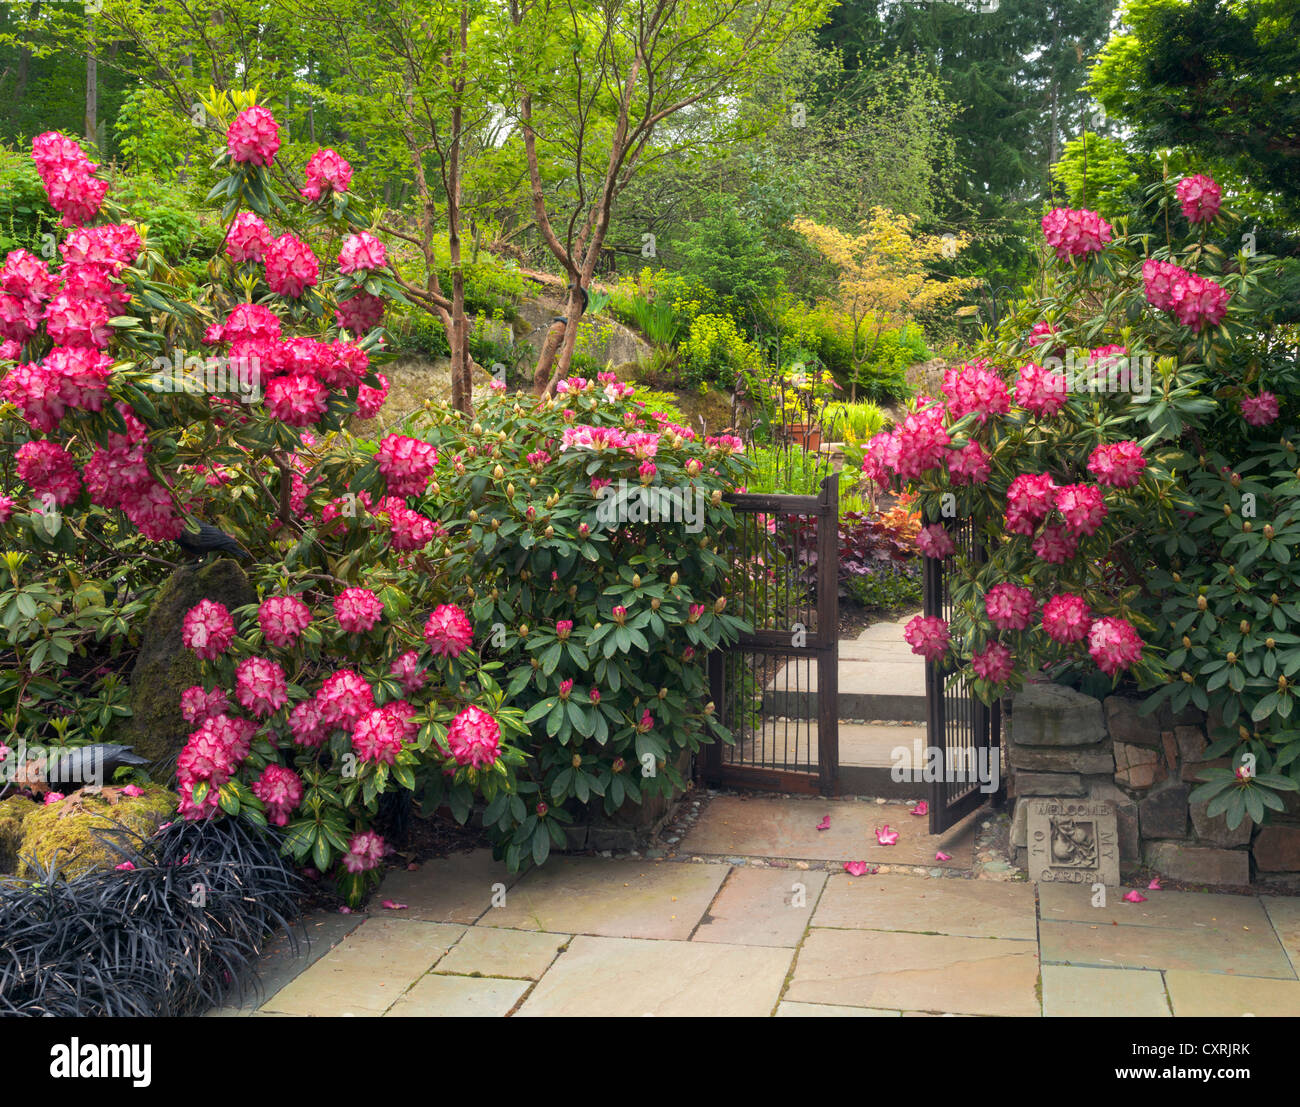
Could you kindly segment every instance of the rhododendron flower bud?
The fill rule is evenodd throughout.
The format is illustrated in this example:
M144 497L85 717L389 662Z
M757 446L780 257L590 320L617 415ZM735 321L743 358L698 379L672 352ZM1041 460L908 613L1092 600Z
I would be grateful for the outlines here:
M486 712L474 705L468 705L454 718L448 729L447 745L458 764L481 768L492 765L499 755L500 743L500 729L494 718Z
M1277 420L1279 413L1279 405L1276 395L1267 391L1261 391L1258 395L1243 399L1239 405L1244 419L1251 426L1265 426Z
M561 700L568 700L572 691L574 683L573 679L566 679L560 682L558 695Z
M1041 223L1046 242L1054 249L1058 259L1100 251L1112 238L1112 226L1095 212L1083 209L1056 208L1043 217Z
M429 443L405 435L389 434L381 440L376 460L380 472L385 478L390 494L394 496L418 495L424 492L434 472L438 459L436 449Z
M922 656L931 661L939 661L949 649L950 636L947 624L942 618L917 615L905 626L904 637L914 653Z
M423 637L435 656L457 658L472 645L472 627L466 614L459 606L452 604L438 605L430 615L424 628Z
M383 856L387 851L387 847L382 837L373 831L367 830L354 835L349 843L348 852L342 857L342 862L347 871L354 874L375 869L381 864Z
M567 640L572 632L573 624L572 620L557 620L555 627L557 637L561 640Z
M1119 617L1105 617L1095 621L1088 632L1089 654L1102 672L1112 676L1121 669L1141 661L1144 643L1131 623Z
M1184 215L1191 223L1210 223L1217 214L1221 205L1222 193L1220 186L1211 178L1202 174L1198 174L1179 181L1175 191Z
M1062 643L1081 641L1087 636L1091 623L1091 613L1089 605L1080 597L1067 593L1061 593L1054 596L1044 604L1042 615L1042 625L1046 634L1055 641Z
M1068 526L1078 535L1092 535L1097 531L1108 512L1101 489L1095 486L1080 484L1060 486L1056 491L1056 507Z
M256 215L250 212L241 212L233 220L226 237L226 252L232 263L250 262L262 262L264 253L271 243L271 235L264 222Z
M996 642L990 642L983 650L972 654L972 667L977 677L992 683L1002 683L1009 679L1014 670L1012 654L1006 646Z
M181 714L185 721L197 726L207 719L227 713L229 702L225 691L219 688L207 691L200 684L188 688L182 693L180 704Z
M369 233L363 232L350 235L345 239L338 258L340 272L347 273L380 269L387 264L386 248L381 241Z
M319 262L308 245L290 233L286 232L271 242L265 249L264 256L267 284L276 294L292 298L300 297L305 288L316 285L319 278Z
M291 812L300 804L303 794L303 783L297 773L288 767L272 764L266 767L251 787L252 792L261 800L266 810L268 822L277 826L286 826Z
M1028 627L1036 606L1032 592L1028 589L1009 583L1001 583L990 588L985 596L985 609L990 620L997 628L1005 630L1023 630Z
M208 660L214 659L227 650L235 635L235 626L228 610L221 603L208 599L203 599L186 613L182 627L182 643L200 658Z
M615 605L612 609L611 616L615 622L621 625L625 622L627 612L625 606L621 605ZM703 610L702 605L700 610Z
M331 148L323 148L317 150L308 161L305 171L306 183L300 194L309 201L319 200L326 188L337 194L345 193L349 188L353 172L351 165Z
M917 546L925 556L937 559L943 559L952 555L956 549L955 543L950 533L942 524L932 524L921 529L916 538Z
M384 606L377 596L370 590L357 587L344 589L333 601L333 608L341 628L348 633L363 633L369 631L376 623L382 614Z
M404 690L407 695L413 695L427 682L427 674L419 665L419 655L415 650L403 652L390 666L390 673L400 681Z
M1113 487L1128 488L1136 485L1146 464L1142 449L1136 441L1129 440L1100 446L1094 449L1089 459L1087 468L1097 479L1099 483Z
M230 125L227 131L227 150L231 159L237 163L259 166L269 166L281 145L278 126L270 110L260 106L253 106L241 112Z

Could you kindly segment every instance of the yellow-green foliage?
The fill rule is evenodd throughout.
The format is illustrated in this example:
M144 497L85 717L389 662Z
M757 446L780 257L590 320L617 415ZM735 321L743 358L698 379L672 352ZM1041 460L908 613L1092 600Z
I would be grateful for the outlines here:
M730 316L706 313L695 316L691 321L687 336L679 348L687 368L688 383L695 384L704 381L717 381L727 386L733 384L737 374L747 371L754 372L762 367L762 359L759 351L750 344Z
M0 874L11 873L16 869L18 853L22 838L24 818L28 813L37 809L36 805L23 796L14 796L0 802Z
M67 814L64 803L42 805L23 800L30 808L21 820L22 834L18 849L18 876L31 876L33 859L46 866L58 852L60 873L68 878L89 871L114 867L121 859L98 835L121 826L145 838L171 816L176 808L176 795L161 786L150 784L139 797L119 796L115 805L96 795L81 793L83 810Z

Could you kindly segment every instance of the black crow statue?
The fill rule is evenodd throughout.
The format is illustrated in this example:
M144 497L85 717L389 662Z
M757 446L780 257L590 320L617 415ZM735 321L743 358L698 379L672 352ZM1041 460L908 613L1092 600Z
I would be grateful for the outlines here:
M217 527L202 522L192 521L187 528L176 540L183 550L198 557L205 558L216 553L229 553L240 559L253 560L252 555L231 536Z

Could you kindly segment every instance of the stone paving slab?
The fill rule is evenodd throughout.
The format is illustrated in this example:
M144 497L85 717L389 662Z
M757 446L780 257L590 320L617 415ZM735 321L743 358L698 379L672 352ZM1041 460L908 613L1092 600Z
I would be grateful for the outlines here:
M505 977L536 980L544 973L570 939L571 935L472 926L439 963L434 972L464 976Z
M384 1017L503 1017L509 1013L529 987L528 981L430 974L421 978L386 1012Z
M1300 897L1273 897L1261 897L1265 911L1294 968L1300 976Z
M920 768L924 768L925 748L928 739L926 729L917 725L895 726L880 724L857 724L840 722L838 729L840 765L892 768L896 763L904 773L911 773L917 748L921 751ZM928 785L923 782L916 782L913 789L920 795L928 792Z
M1101 969L1045 964L1041 968L1043 1013L1044 1017L1171 1017L1161 972L1156 971L1123 969Z
M857 930L813 929L798 953L794 975L783 999L787 1001L918 1011L933 1011L989 1015L1036 1016L1041 1012L1035 990L1038 979L1038 952L1032 942Z
M813 871L734 868L693 936L694 941L749 945L795 947L802 938L826 881L827 873Z
M1246 1015L1300 1017L1300 982L1237 977L1216 974L1180 971L1170 971L1164 974L1175 1017L1241 1017Z
M339 945L279 991L262 1009L286 1014L325 1016L354 1015L380 1015L400 997L412 983L427 972L465 932L461 926L373 917L346 937Z
M457 853L427 862L415 871L401 869L388 872L371 902L377 907L385 899L407 904L406 918L470 925L492 907L494 891L502 886L508 890L519 878L519 874L511 874L503 863L494 861L490 850L479 849L471 852Z
M849 800L716 796L702 809L701 814L678 848L684 853L730 856L742 855L834 861L867 860L873 863L969 869L972 865L977 812L938 837L928 834L928 818L909 815L909 806L899 803L879 804ZM879 846L874 830L887 824L900 833L896 845ZM832 820L829 830L817 831L817 825L825 814ZM938 862L934 857L939 850L950 855L950 861Z
M935 879L887 875L855 878L843 873L832 875L813 915L813 925L819 927L900 931L1035 941L1038 932L1033 885L973 880Z
M1279 940L1271 930L1224 929L1179 929L1137 925L1095 924L1042 921L1039 928L1042 961L1107 968L1175 969L1296 980L1296 976Z
M637 860L609 860L586 857L553 857L542 868L529 871L509 892L504 906L490 910L481 925L570 934L585 934L610 937L687 940L708 909L729 871L726 866Z
M721 944L580 936L576 937L519 1008L517 1016L658 1017L766 1017L773 1013L794 953L788 948L736 946Z
M900 1017L902 1013L898 1011L820 1004L781 1002L777 1008L776 1017L780 1018L799 1017Z
M1219 895L1204 893L1141 889L1141 894L1147 897L1147 903L1129 903L1123 899L1124 889L1107 889L1106 907L1093 907L1090 886L1055 883L1043 883L1038 886L1041 918L1045 921L1077 922L1096 924L1220 931L1244 930L1265 932L1271 929L1269 917L1259 899L1254 897Z

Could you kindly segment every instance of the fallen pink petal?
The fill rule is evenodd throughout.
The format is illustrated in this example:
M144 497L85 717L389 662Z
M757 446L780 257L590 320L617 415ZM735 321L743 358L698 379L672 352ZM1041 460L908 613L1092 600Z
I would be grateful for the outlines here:
M830 829L830 816L826 815L817 826L817 831L824 831Z
M923 800L918 802L910 811L910 814L917 816L924 816L928 814L928 802Z
M899 837L899 832L892 829L887 823L884 827L876 828L876 835L878 843L883 846L895 845Z
M130 871L136 869L133 863L129 861L126 861L115 866L115 869L121 871Z
M382 900L382 905L385 909L394 910L404 910L408 909L408 905L403 903L398 903L391 900Z
M1148 885L1148 890L1161 890L1162 886L1158 877L1152 879Z
M844 869L851 875L857 877L864 875L868 872L868 864L864 861L852 861L844 863Z
M130 797L137 797L144 794L144 789L137 785L131 784L122 787L121 794Z
M1133 890L1122 897L1124 901L1132 903L1147 902L1147 897L1143 896L1140 892Z
M940 861L948 861L952 859L951 856L941 851L935 853L935 860Z

